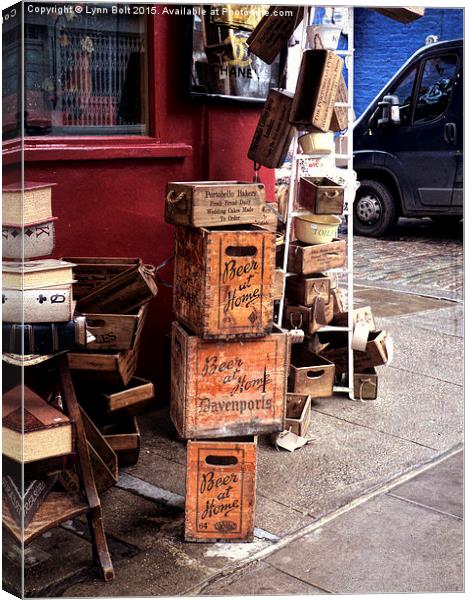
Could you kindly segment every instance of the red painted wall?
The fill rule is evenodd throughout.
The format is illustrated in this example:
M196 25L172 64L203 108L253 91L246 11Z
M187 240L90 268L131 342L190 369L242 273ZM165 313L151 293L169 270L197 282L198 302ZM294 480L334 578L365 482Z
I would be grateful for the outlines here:
M66 148L47 154L47 138L40 139L45 149L35 151L36 158L28 158L25 167L25 180L54 182L58 185L53 189L53 212L59 219L56 226L56 250L54 256L121 256L142 257L145 262L158 265L173 253L173 228L163 221L166 182L173 181L216 179L252 180L253 167L246 155L260 112L260 107L237 105L230 106L214 105L184 99L182 75L184 31L182 18L166 16L155 19L150 34L154 41L154 62L153 69L155 105L154 112L156 135L162 143L183 143L192 146L192 155L178 158L102 158L82 159L87 150L81 150L68 160L71 150ZM160 285L158 296L152 301L145 329L139 371L156 381L157 395L163 372L163 339L171 324L171 290ZM267 187L267 199L274 199L274 172L263 169L260 176ZM160 272L166 280L172 280L172 264ZM7 167L5 173L7 180L9 171Z

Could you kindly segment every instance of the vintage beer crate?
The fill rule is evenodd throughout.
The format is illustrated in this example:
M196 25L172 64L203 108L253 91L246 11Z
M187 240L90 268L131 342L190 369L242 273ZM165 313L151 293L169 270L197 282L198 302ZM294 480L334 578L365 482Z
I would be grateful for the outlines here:
M73 276L76 281L74 285L74 298L78 300L89 294L96 289L106 285L116 276L126 271L130 271L137 270L142 264L142 260L138 258L110 257L76 257L72 258L62 258L61 260L73 263Z
M157 286L154 280L155 268L151 265L144 264L135 269L125 271L111 279L107 284L96 289L86 296L82 297L77 303L77 310L84 312L89 312L115 314L131 314L150 300L157 294Z
M348 108L345 106L334 106L334 108L330 125L330 130L335 132L347 129L348 125ZM348 91L343 74L341 74L338 90L335 102L336 103L348 104Z
M221 436L248 435L282 430L285 416L285 399L290 348L287 334L276 331L262 338L255 338L227 342L204 340L189 333L179 323L174 322L172 327L171 418L180 436L184 438L207 438Z
M300 7L290 6L277 6L275 7L270 7L269 13L263 17L246 41L250 52L266 63L270 65L285 46L302 19L303 13ZM278 12L287 13L285 14L273 14L273 8Z
M333 387L335 372L335 365L329 360L310 351L305 346L293 346L292 351L289 379L289 391L299 394L309 394L312 398L325 397L329 397L333 395Z
M326 274L320 273L315 273L309 277L293 276L288 277L286 281L286 293L289 300L305 306L311 306L316 297L321 297L327 305L330 301L330 295L331 279Z
M236 228L199 229L177 226L175 230L175 251L173 309L177 319L203 338L225 338L263 336L271 331L273 316L273 285L275 262L275 234L257 226L247 226Z
M104 438L117 455L119 467L131 466L137 462L140 454L140 433L136 417L135 416L121 421L103 426L102 431Z
M317 129L325 132L329 130L343 66L343 60L332 51L321 49L317 50L308 50L304 51L294 97L289 118L290 123L300 129L306 130Z
M284 311L284 327L289 329L294 328L305 330L306 335L312 335L320 329L328 324L325 303L321 297L316 297L311 306L295 305L286 305ZM329 311L330 323L333 317L332 311Z
M301 437L306 437L310 426L311 418L311 395L289 393L287 394L286 411L286 420L285 429Z
M394 20L407 24L412 22L424 16L425 12L425 7L389 7L385 8L373 8L373 10Z
M87 328L96 339L87 345L87 350L100 352L104 350L118 350L118 351L131 349L140 339L148 309L148 303L133 311L135 312L132 314L82 313L86 318L86 322Z
M188 441L187 450L185 519L185 540L201 542L253 542L254 532L254 520L256 493L256 467L257 439L252 437L248 438L198 441Z
M125 351L105 353L69 352L68 357L69 365L71 370L79 372L80 380L93 381L103 384L126 386L130 381L134 375L137 367L138 354L140 344L136 344L132 349Z
M271 89L265 103L248 152L248 158L254 162L269 168L277 168L281 167L284 161L294 134L294 129L289 122L289 117L292 104L292 94L288 92L275 89Z
M378 376L375 369L371 368L363 371L354 373L354 398L362 400L373 400L377 399L378 391Z
M177 225L200 227L247 224L256 224L264 221L265 192L264 185L260 183L249 183L234 181L202 181L198 182L171 182L167 184L166 192L165 215L166 222Z
M318 215L329 214L341 215L343 213L344 199L344 188L333 181L325 177L301 177L300 182L298 196L299 205Z
M343 267L346 262L346 240L334 239L332 242L321 244L310 245L297 241L292 242L289 247L288 266L289 271L299 274L305 275L309 275L331 269Z

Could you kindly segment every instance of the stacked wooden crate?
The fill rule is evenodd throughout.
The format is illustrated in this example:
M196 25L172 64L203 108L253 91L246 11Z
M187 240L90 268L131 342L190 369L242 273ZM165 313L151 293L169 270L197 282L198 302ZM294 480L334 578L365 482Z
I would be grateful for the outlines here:
M188 440L185 539L196 541L249 541L253 540L256 471L257 434L281 431L284 426L289 341L286 333L273 328L273 293L275 262L275 234L264 227L266 216L264 186L258 183L222 182L168 183L166 219L175 225L175 261L173 307L176 320L172 327L171 417L179 436Z

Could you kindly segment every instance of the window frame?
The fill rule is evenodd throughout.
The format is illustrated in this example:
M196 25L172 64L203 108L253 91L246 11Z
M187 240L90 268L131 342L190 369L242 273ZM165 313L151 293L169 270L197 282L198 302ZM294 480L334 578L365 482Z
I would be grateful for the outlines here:
M84 136L80 135L42 136L24 136L23 141L24 161L51 161L132 158L183 158L192 155L192 146L182 142L166 143L161 140L158 131L157 124L158 120L164 117L161 107L157 101L157 86L159 79L157 55L158 46L157 27L157 15L147 15L148 68L147 78L148 110L148 135L100 135ZM3 142L3 164L12 164L21 160L18 139L14 138Z

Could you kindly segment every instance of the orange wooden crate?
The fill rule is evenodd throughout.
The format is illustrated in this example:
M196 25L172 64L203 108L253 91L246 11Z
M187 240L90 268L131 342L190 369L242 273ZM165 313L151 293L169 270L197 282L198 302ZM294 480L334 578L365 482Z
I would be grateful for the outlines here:
M185 540L203 542L248 542L253 541L256 486L256 454L257 446L256 437L241 440L189 441L187 447L186 493L185 518Z
M180 436L184 438L210 438L275 432L283 429L285 413L285 399L290 351L288 337L285 333L275 332L265 337L231 341L218 341L204 340L189 333L178 323L174 321L172 331L171 418Z
M275 234L257 226L213 228L192 228L177 225L175 232L175 259L173 308L177 319L198 335L205 338L223 338L264 336L271 331L273 316L273 290L275 263Z

